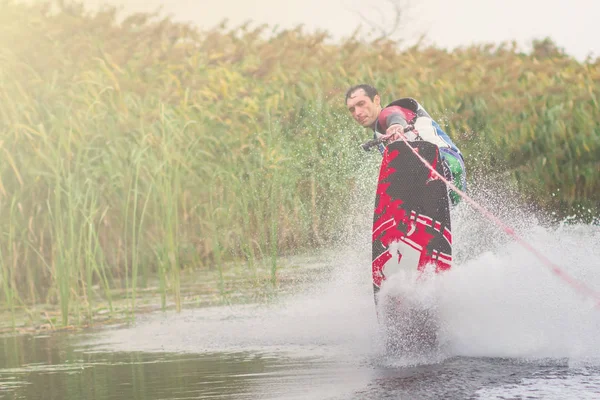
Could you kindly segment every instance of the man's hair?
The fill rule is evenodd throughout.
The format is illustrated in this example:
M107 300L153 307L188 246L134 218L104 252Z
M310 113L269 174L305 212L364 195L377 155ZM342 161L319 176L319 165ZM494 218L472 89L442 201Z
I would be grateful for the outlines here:
M371 100L374 100L374 96L378 95L378 90L374 87L370 85L366 84L360 84L351 87L347 90L345 98L345 102L348 102L347 101L352 94L358 90L362 89Z

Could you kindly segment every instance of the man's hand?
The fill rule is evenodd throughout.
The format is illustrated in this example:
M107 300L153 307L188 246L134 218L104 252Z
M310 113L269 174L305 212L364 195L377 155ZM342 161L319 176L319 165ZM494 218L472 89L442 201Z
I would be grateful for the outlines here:
M402 125L398 124L393 124L395 125L391 125L386 131L386 134L381 137L381 138L384 142L388 144L396 141L401 140L404 135L404 129Z

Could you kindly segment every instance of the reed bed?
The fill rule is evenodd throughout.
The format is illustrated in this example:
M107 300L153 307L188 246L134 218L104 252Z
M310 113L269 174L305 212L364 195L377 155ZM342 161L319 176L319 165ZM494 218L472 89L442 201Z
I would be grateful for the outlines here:
M64 326L74 314L93 318L94 304L101 301L112 309L112 289L121 287L127 294L132 314L136 307L136 293L146 286L150 276L158 276L162 307L181 307L181 272L200 268L220 270L220 291L225 289L225 262L244 262L250 278L263 285L262 266L269 267L269 285L277 286L277 258L282 254L325 246L341 239L339 223L353 203L351 194L377 172L377 158L358 152L358 144L369 135L352 123L344 107L343 94L350 85L364 81L379 86L385 101L404 95L418 98L464 150L471 180L505 179L517 186L526 201L561 218L577 211L584 220L597 214L600 201L600 61L579 62L562 53L525 53L510 45L469 47L450 52L435 48L398 49L396 43L385 41L366 42L352 36L341 43L330 43L325 34L247 26L202 31L157 15L134 14L119 22L113 8L93 14L77 3L26 4L0 0L0 237L0 299L9 309L47 302L59 304Z

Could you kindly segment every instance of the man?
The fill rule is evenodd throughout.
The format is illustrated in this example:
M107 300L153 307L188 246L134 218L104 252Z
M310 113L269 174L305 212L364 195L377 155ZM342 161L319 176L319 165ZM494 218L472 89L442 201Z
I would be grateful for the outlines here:
M409 98L403 98L395 101L385 107L381 107L381 100L376 87L364 84L351 87L346 94L346 105L352 116L361 126L372 129L376 138L381 138L387 144L400 140L402 135L408 140L423 140L433 143L438 146L443 161L446 178L462 191L466 188L466 180L464 162L462 154L449 137L416 100ZM449 194L453 204L458 204L461 196L451 190ZM414 125L414 130L405 132L405 128L409 125ZM379 149L383 154L383 145Z

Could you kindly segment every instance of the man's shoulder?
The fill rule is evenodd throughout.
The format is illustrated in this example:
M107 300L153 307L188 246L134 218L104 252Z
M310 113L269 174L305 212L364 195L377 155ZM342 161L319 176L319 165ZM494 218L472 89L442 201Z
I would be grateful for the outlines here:
M424 117L431 118L429 114L419 102L413 98L409 97L405 97L407 98L403 98L393 101L384 108L393 107L400 107L412 111L416 117Z
M420 108L422 108L420 105L414 98L406 97L407 98L403 98L395 100L387 105L385 108L393 106L398 106L411 110L415 112Z

